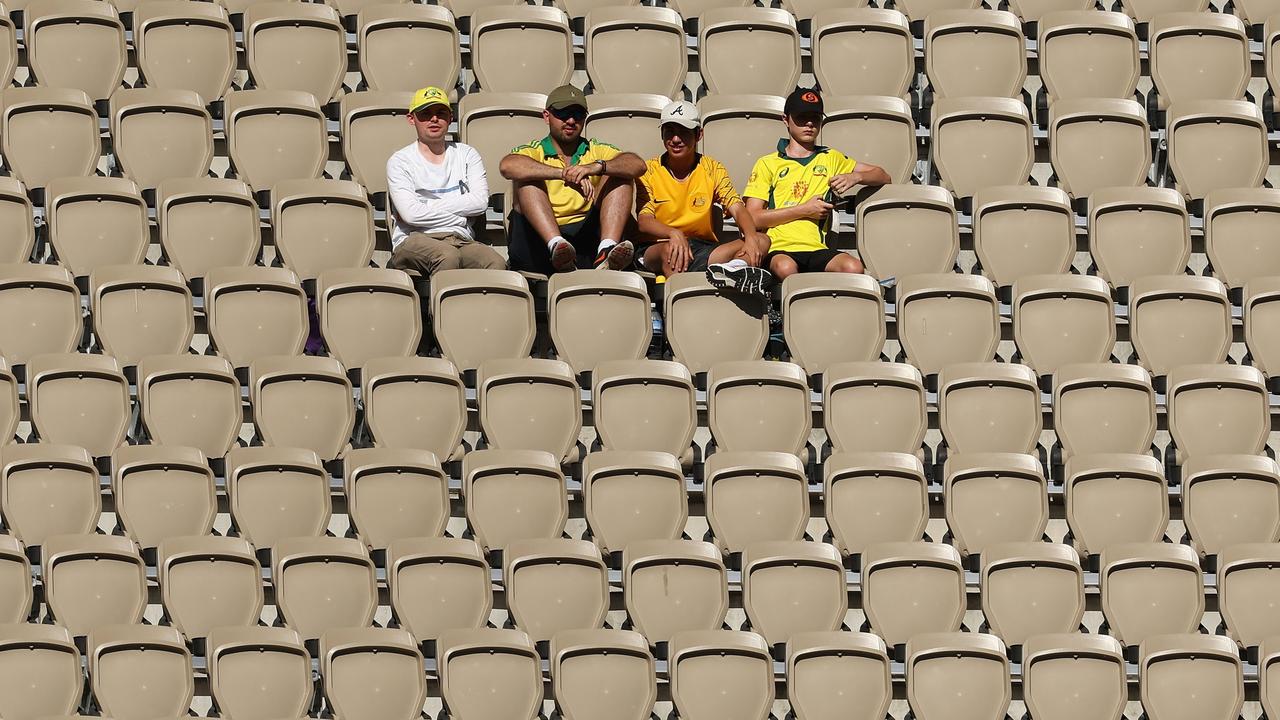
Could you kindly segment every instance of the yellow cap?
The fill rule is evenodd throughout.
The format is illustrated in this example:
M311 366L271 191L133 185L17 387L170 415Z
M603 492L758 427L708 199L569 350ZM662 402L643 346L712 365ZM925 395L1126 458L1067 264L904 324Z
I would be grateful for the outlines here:
M447 94L440 88L432 86L420 89L415 93L407 111L412 113L432 105L442 104L449 107L450 103Z

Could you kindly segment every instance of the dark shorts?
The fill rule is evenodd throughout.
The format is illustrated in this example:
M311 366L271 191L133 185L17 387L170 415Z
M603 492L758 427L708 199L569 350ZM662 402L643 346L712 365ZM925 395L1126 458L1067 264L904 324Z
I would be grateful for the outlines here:
M528 220L520 213L512 211L508 219L508 259L511 270L539 273L549 275L555 273L547 244ZM582 221L560 226L560 234L575 247L577 254L577 268L589 269L594 267L600 241L600 229L599 216L597 208L593 208Z
M696 238L689 238L688 241L692 255L687 271L701 271L706 270L710 260L711 255L716 248L720 247L720 243L706 241Z
M808 251L776 251L768 253L764 261L764 268L770 268L772 259L777 256L785 256L791 258L796 264L799 272L823 272L831 261L842 254L842 251L825 248L820 250Z

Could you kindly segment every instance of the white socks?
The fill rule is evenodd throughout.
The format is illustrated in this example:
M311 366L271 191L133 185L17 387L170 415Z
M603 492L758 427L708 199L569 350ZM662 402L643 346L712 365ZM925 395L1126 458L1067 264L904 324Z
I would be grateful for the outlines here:
M734 270L748 268L746 261L740 258L736 258L722 264L724 268Z
M611 248L615 245L617 245L617 241L610 239L602 239L598 246L597 252L600 253L604 252Z
M547 241L547 248L553 248L559 242L568 242L562 236L558 235Z

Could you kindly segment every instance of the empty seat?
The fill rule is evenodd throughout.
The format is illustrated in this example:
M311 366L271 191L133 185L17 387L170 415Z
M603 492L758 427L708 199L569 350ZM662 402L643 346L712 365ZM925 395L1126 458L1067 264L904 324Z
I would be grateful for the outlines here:
M1071 546L1037 542L989 545L983 555L980 577L983 613L993 633L1010 646L1021 646L1034 636L1049 633L1066 633L1078 630L1085 610L1084 580L1079 558Z
M243 418L239 385L230 365L225 359L214 356L184 355L144 357L138 364L137 387L141 419L153 443L196 448L208 457L219 458L226 454L239 435Z
M733 717L743 720L764 720L769 717L774 698L773 665L764 637L750 632L712 630L681 632L672 637L668 649L669 675L671 696L681 718L688 720L708 720Z
M491 449L468 452L463 461L463 496L468 524L477 542L485 549L502 549L515 540L560 537L568 517L567 494L558 459L544 451Z
M1024 701L1035 718L1046 720L1071 720L1075 718L1088 717L1100 720L1122 720L1128 696L1126 669L1122 646L1114 639L1105 635L1072 633L1066 634L1049 634L1030 637L1023 647L1022 681Z
M450 360L461 370L474 370L485 360L528 357L532 347L536 328L534 318L533 298L527 283L518 272L502 270L461 269L440 271L432 276L431 313L435 336L440 344L442 355Z
M891 452L851 452L833 454L823 463L826 520L836 547L846 554L859 554L869 545L882 542L905 542L918 540L922 537L929 518L928 503L928 485L920 459L911 454Z
M1277 707L1277 682L1280 682L1276 674L1277 668L1276 663L1280 656L1276 651L1278 638L1272 637L1266 640L1258 653L1258 692L1260 701L1267 714L1274 714Z
M1140 186L1145 185L1151 164L1151 142L1144 109L1134 100L1104 99L1062 99L1052 104L1050 124L1050 149L1054 171L1062 187L1075 198L1088 197L1101 188Z
M1101 602L1110 633L1127 646L1138 645L1149 637L1163 634L1195 632L1201 621L1204 610L1203 582L1198 557L1190 546L1158 543L1112 545L1102 554L1100 578Z
M156 562L166 617L188 639L210 637L214 628L231 627L252 627L259 622L264 600L261 568L254 554L254 548L244 538L210 536L171 538L164 540L157 549Z
M439 358L395 357L374 359L366 362L362 375L362 398L365 427L372 432L376 447L430 450L441 462L456 458L467 422L465 390L455 367L447 360Z
M110 265L142 265L150 242L146 203L140 194L137 185L128 179L99 177L68 177L51 181L46 190L46 221L48 225L48 236L58 261L78 277L90 275L97 268Z
M648 720L657 697L654 660L645 637L633 631L615 630L571 630L561 632L552 641L550 652L550 674L557 705L565 716L587 720L604 720L611 717L620 720Z
M1119 12L1098 12L1089 7L1078 10L1051 13L1040 19L1038 43L1041 76L1051 104L1059 99L1089 98L1096 97L1123 99L1132 98L1140 75L1139 44L1133 20Z
M499 172L499 162L512 148L513 138L520 140L542 136L548 131L543 115L546 95L526 92L499 93L493 92L467 93L458 103L458 136L461 141L474 147L482 157L491 194L510 193L511 184ZM437 272L432 279L434 285L441 276Z
M148 87L195 91L206 104L220 99L230 87L236 64L235 34L226 8L218 3L192 6L178 0L144 0L134 10L132 28L139 72Z
M582 493L584 512L594 540L607 552L621 551L632 542L655 539L677 540L684 530L688 514L685 478L679 460L666 452L607 450L589 454L583 462L582 475Z
M1155 395L1150 374L1139 366L1100 363L1096 364L1061 366L1055 376L1054 403L1054 427L1066 455L1101 453L1122 453L1143 454L1149 450L1156 431Z
M871 545L865 549L862 559L862 589L863 607L871 631L882 637L888 645L900 644L921 633L959 631L966 608L964 571L959 553L950 545L921 542L890 542Z
M127 535L143 548L154 548L167 538L205 535L211 533L217 509L214 476L203 453L196 449L176 446L139 445L118 448L112 455L112 490L117 516Z
M372 268L327 269L318 277L316 289L320 330L331 355L348 368L363 368L367 362L375 358L413 355L417 348L421 333L421 314L418 296L408 275L400 270Z
M90 533L97 527L101 510L101 490L97 472L89 455L83 448L49 443L28 443L4 448L3 464L0 468L0 509L7 531L28 547L42 545L49 536Z
M292 269L303 279L313 278L328 270L367 268L371 260L374 244L373 211L363 188L351 181L333 180L291 180L277 182L272 189L272 221L275 245L284 265Z
M1042 468L1035 456L1011 453L980 452L953 454L946 460L944 496L946 520L957 548L962 554L983 553L986 548L997 543L1038 541L1043 534L1049 518L1047 485Z
M449 716L462 720L481 720L498 717L514 720L533 720L539 715L543 699L543 686L539 656L533 643L525 633L515 630L488 629L449 631L437 643L437 670L444 707Z
M346 35L338 12L327 5L269 1L251 3L244 13L243 28L245 59L255 87L267 90L283 90L307 92L323 103L337 94L347 70Z
M1191 247L1188 215L1185 203L1177 191L1167 188L1110 188L1097 191L1090 196L1088 213L1090 252L1100 276L1116 287L1129 286L1136 278L1148 275L1171 275L1183 272L1190 257Z
M314 452L300 449L255 447L234 447L226 457L226 488L229 510L238 533L259 548L270 548L283 538L321 535L328 526L331 507L329 477Z
M1068 272L1076 250L1074 214L1069 197L1058 188L1022 186L984 188L976 193L973 200L973 243L983 271L998 286L1012 285L1027 275Z
M31 566L21 542L14 536L0 536L0 622L0 626L11 623L20 623L28 619L33 613L33 592Z
M845 361L872 361L879 357L886 335L883 297L878 283L871 277L858 274L826 273L798 274L787 277L783 284L783 328L788 347L794 360L800 364L808 375L821 375L830 366Z
M1111 357L1116 337L1114 307L1107 283L1097 276L1065 275L1031 275L1020 278L1014 285L1013 320L1015 341L1023 361L1035 369L1037 375L1053 375L1064 366L1086 363L1104 363Z
M7 19L0 19L0 82L0 86L9 88L18 64L19 57L16 39L16 30L14 21L11 17Z
M690 447L698 423L695 402L695 390L688 368L681 363L655 360L603 362L593 373L592 406L594 423L599 441L606 450L638 450L668 452L680 458L690 454Z
M1239 454L1258 455L1263 452L1270 429L1270 410L1265 378L1259 370L1251 366L1214 365L1179 366L1170 370L1167 393L1168 426L1178 449L1179 464L1184 458L1213 454Z
M246 267L242 268L216 268L206 275L204 308L211 346L236 368L247 367L260 358L284 355L301 355L309 330L307 299L295 273L285 268Z
M926 634L912 638L907 644L906 678L908 699L915 716L921 720L1003 718L1011 701L1010 668L1004 645L996 636L974 633L947 632Z
M41 87L72 88L85 92L92 100L108 99L121 84L127 64L125 29L114 5L87 0L34 0L25 8L24 25L24 42L31 73Z
M1259 108L1251 102L1243 100L1189 100L1170 106L1168 113L1168 142L1170 167L1177 180L1177 186L1184 195L1194 199L1204 198L1213 190L1262 186L1267 170L1267 131Z
M596 91L607 93L652 93L670 97L678 93L683 85L688 67L687 51L682 18L674 9L642 6L594 7L586 16L583 38L587 72Z
M95 628L89 636L87 665L95 699L102 712L108 716L140 718L170 718L185 715L194 696L194 687L191 655L177 630L171 627L135 625L116 625Z
M685 540L652 540L632 542L623 552L623 591L628 616L636 629L644 634L651 644L669 641L677 632L693 630L715 630L721 627L729 608L729 600L726 571L720 550L710 543Z
M26 187L16 177L0 178L0 225L5 231L5 236L0 242L0 263L25 263L31 258L35 243L35 232L31 201L27 194ZM3 96L0 94L0 105L3 105Z
M276 545L272 562L272 581L277 609L286 626L294 628L304 640L316 639L331 629L369 627L372 623L378 600L374 566L363 543L356 539L332 537L299 537L281 541Z
M6 88L0 97L4 112L0 119L0 135L5 165L16 178L29 188L44 187L55 178L85 176L92 174L97 166L101 149L97 117L90 99L83 91L70 88L31 87L27 88Z
M742 555L742 583L743 605L752 629L764 636L768 643L775 646L788 643L796 633L839 630L848 609L848 595L840 553L830 544L799 540L793 541L755 543L747 546Z
M200 178L207 175L214 155L212 121L201 96L190 90L147 88L119 90L110 99L110 124L113 152L119 169L143 188L155 188L164 180L174 178Z
M1231 545L1218 553L1217 586L1219 609L1230 637L1244 649L1257 646L1280 630L1273 600L1277 592L1277 582L1280 578L1280 546L1272 542Z
M617 147L633 152L643 158L657 157L665 151L661 134L661 111L672 101L668 95L655 94L595 92L587 98L588 113L585 120L585 136L600 138Z
M279 180L316 178L321 174L328 157L327 123L316 98L308 93L297 91L257 89L228 92L226 96L223 116L228 154L236 176L257 191L270 190Z
M0 446L13 443L16 439L16 430L21 417L18 388L19 383L7 361L0 357Z
M104 535L58 535L47 538L43 548L42 563L47 619L67 628L73 636L85 636L98 628L110 625L141 623L147 603L147 588L144 563L133 541L125 537Z
M934 104L932 112L932 158L944 186L959 197L970 197L983 187L1019 185L1027 184L1034 158L1030 115L1022 101L1009 98L941 98Z
M1064 474L1066 518L1076 545L1082 554L1096 555L1117 544L1160 542L1167 528L1169 519L1168 487L1162 462L1148 454L1103 454L1078 454L1067 460Z
M412 92L423 86L451 87L456 84L461 64L460 47L453 15L446 7L411 4L382 4L363 7L358 14L357 40L358 58L361 75L370 90Z
M955 266L960 247L956 208L951 194L942 188L927 185L895 184L883 187L858 204L856 211L856 228L858 251L870 276L884 280L922 273L947 273Z
M1280 274L1280 257L1270 245L1270 240L1280 228L1280 191L1269 189L1242 188L1212 191L1204 200L1204 225L1205 247L1215 275L1231 288L1240 287L1255 280Z
M788 642L786 668L789 701L798 720L883 720L893 698L889 659L884 641L877 636L867 633L833 632L795 633Z
M208 636L206 644L207 671L210 692L218 709L228 717L292 717L304 715L311 705L314 693L311 660L300 636L293 629L264 627L220 627Z
M1243 291L1243 313L1244 335L1252 363L1270 377L1280 369L1280 358L1275 340L1280 337L1273 330L1280 318L1276 311L1280 309L1274 302L1280 298L1280 280L1273 278L1258 278L1250 281Z
M908 183L920 158L911 106L899 97L869 96L835 96L825 99L825 115L821 131L822 142L841 151L860 162L880 166L889 176L893 183Z
M743 450L759 450L798 454L803 452L807 443L811 421L810 393L804 371L800 366L789 363L757 360L753 361L722 362L712 366L707 376L708 425L719 449L728 451Z
M405 109L410 103L413 91L385 90L351 93L343 96L340 106L340 118L343 155L353 180L363 186L370 195L388 192L386 166L392 154L415 140L413 127L405 121ZM384 6L384 8L411 8L447 12L437 6L415 5ZM408 48L417 48L416 40Z
M72 714L81 703L84 680L80 655L69 631L61 626L25 623L0 625L0 710L5 718L20 720L34 720L54 714Z
M1251 76L1248 29L1240 19L1230 14L1198 12L1162 12L1151 18L1148 34L1148 49L1151 75L1161 108L1186 101L1201 100L1235 100L1243 97Z
M105 457L124 442L132 410L128 383L117 361L109 356L71 353L35 356L28 364L27 391L30 417L37 434L43 442L77 445L86 449L94 457Z
M250 266L259 254L261 246L258 211L247 185L238 180L214 178L175 179L162 182L156 189L156 218L164 257L188 279L203 278L213 268Z
M567 273L556 273L550 279L547 291L548 301L549 329L558 357L570 364L575 373L592 370L601 363L612 360L631 360L643 358L649 346L652 334L652 322L648 292L643 281L634 273L598 273L591 271L578 271Z
M908 362L917 366L923 374L935 374L948 365L964 362L985 362L993 359L1000 339L999 318L994 285L984 277L953 274L923 274L901 278L898 283L897 319L899 339Z
M1182 496L1184 520L1193 546L1202 554L1215 555L1235 545L1245 543L1267 543L1280 541L1280 469L1271 458L1249 455L1198 455L1187 459L1182 472Z
M686 364L693 373L706 372L716 363L734 360L755 360L763 354L769 335L767 309L761 299L715 288L700 273L682 273L668 280L665 287L665 331L676 361Z
M990 362L986 363L964 363L947 366L938 376L938 403L939 423L949 451L963 453L980 452L1031 453L1036 448L1042 427L1041 412L1041 396L1035 373L1029 366Z
M1221 363L1225 361L1232 340L1231 308L1224 285L1214 278L1177 275L1140 277L1131 284L1130 307L1130 336L1139 362L1154 375L1164 375L1180 365Z
M705 462L705 499L707 520L717 543L725 552L739 552L752 542L801 539L809 520L808 482L803 465L794 454L747 450L717 452Z
M78 290L69 271L61 266L21 263L0 265L0 354L12 365L25 365L30 358L41 354L74 352L81 341L83 322Z
M1142 23L1150 22L1157 14L1173 12L1205 12L1210 10L1208 0L1179 0L1175 3L1163 2L1153 2L1149 0L1126 0L1122 5L1125 12L1137 22Z
M1229 638L1221 636L1187 634L1152 637L1141 644L1139 665L1140 695L1143 708L1150 720L1230 720L1238 717L1245 699L1242 665L1236 646Z
M782 8L730 7L707 10L699 19L699 48L701 76L711 94L759 93L783 96L795 88L801 71L799 35L794 16Z
M257 359L250 367L250 395L255 426L266 445L287 448L304 448L314 451L324 460L336 458L349 443L355 420L351 383L341 365L331 358L299 356Z
M564 539L528 539L510 542L503 556L504 561L503 576L508 610L515 626L527 633L535 642L549 640L558 633L566 630L602 628L609 608L609 590L606 567L597 547L591 541Z
M783 118L784 97L769 95L708 95L699 100L698 107L702 118L704 133L702 152L721 161L736 187L745 187L754 164L764 148L774 148L779 133L778 127ZM670 280L675 281L688 274L682 274Z
M929 15L924 28L924 50L927 76L936 97L1018 97L1022 91L1026 75L1026 43L1019 20L1013 13L1001 10L940 10Z
M836 452L882 451L914 454L920 450L928 426L924 385L920 370L910 364L873 362L843 363L830 366L824 376L823 402L824 426L829 440Z
M1039 22L1051 13L1062 12L1091 10L1096 6L1080 0L1011 0L1010 9L1025 23Z
M833 96L888 96L900 98L907 96L907 89L914 78L914 47L908 20L900 12L868 7L840 7L821 10L811 20L811 42L814 74L824 91Z
M191 294L182 275L173 267L137 265L117 265L96 267L90 275L90 306L96 343L106 354L113 355L123 366L135 366L144 357L152 355L178 355L189 351L195 328Z
M572 56L572 33L565 11L552 7L529 7L521 5L481 7L471 14L471 38L472 68L478 83L486 92L547 92L568 82L574 67Z
M571 368L564 361L534 358L516 360L489 360L479 366L476 377L476 391L479 413L479 422L489 446L498 449L547 451L562 462L575 450L581 425L581 394Z
M409 720L420 717L428 693L423 658L411 634L401 629L371 628L332 629L322 636L320 666L327 703L337 717L353 718L374 716L389 719L398 718Z
M481 628L487 623L493 603L490 569L478 544L472 540L439 537L425 538L396 539L387 549L386 560L388 595L393 614L400 627L411 632L417 642L437 639L447 630Z
M449 518L449 496L448 479L431 453L421 450L381 448L352 449L344 458L344 487L350 521L357 534L371 549L384 550L393 542L403 538L442 536Z

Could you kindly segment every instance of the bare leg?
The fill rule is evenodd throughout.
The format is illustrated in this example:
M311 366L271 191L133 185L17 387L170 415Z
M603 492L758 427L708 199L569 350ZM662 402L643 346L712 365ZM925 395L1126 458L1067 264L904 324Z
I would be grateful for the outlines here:
M665 242L658 242L650 245L644 250L643 261L645 268L652 272L661 272L662 275L667 276L674 274L671 266L667 259L667 253L668 247Z
M634 203L634 186L632 182L610 177L600 189L600 196L597 200L599 211L601 239L623 240L623 234ZM548 200L548 211L550 206Z
M744 244L742 239L719 243L712 252L708 259L708 265L727 262L733 259L741 251Z
M769 270L776 276L779 283L787 277L798 272L798 267L794 260L790 257L785 255L775 255L770 262Z
M549 242L553 238L560 234L559 226L550 202L545 183L538 181L514 182L516 197L515 210L525 217L542 238L544 242Z
M824 269L826 272L837 272L859 274L864 273L864 267L862 262L858 258L846 253L842 253L828 262Z

